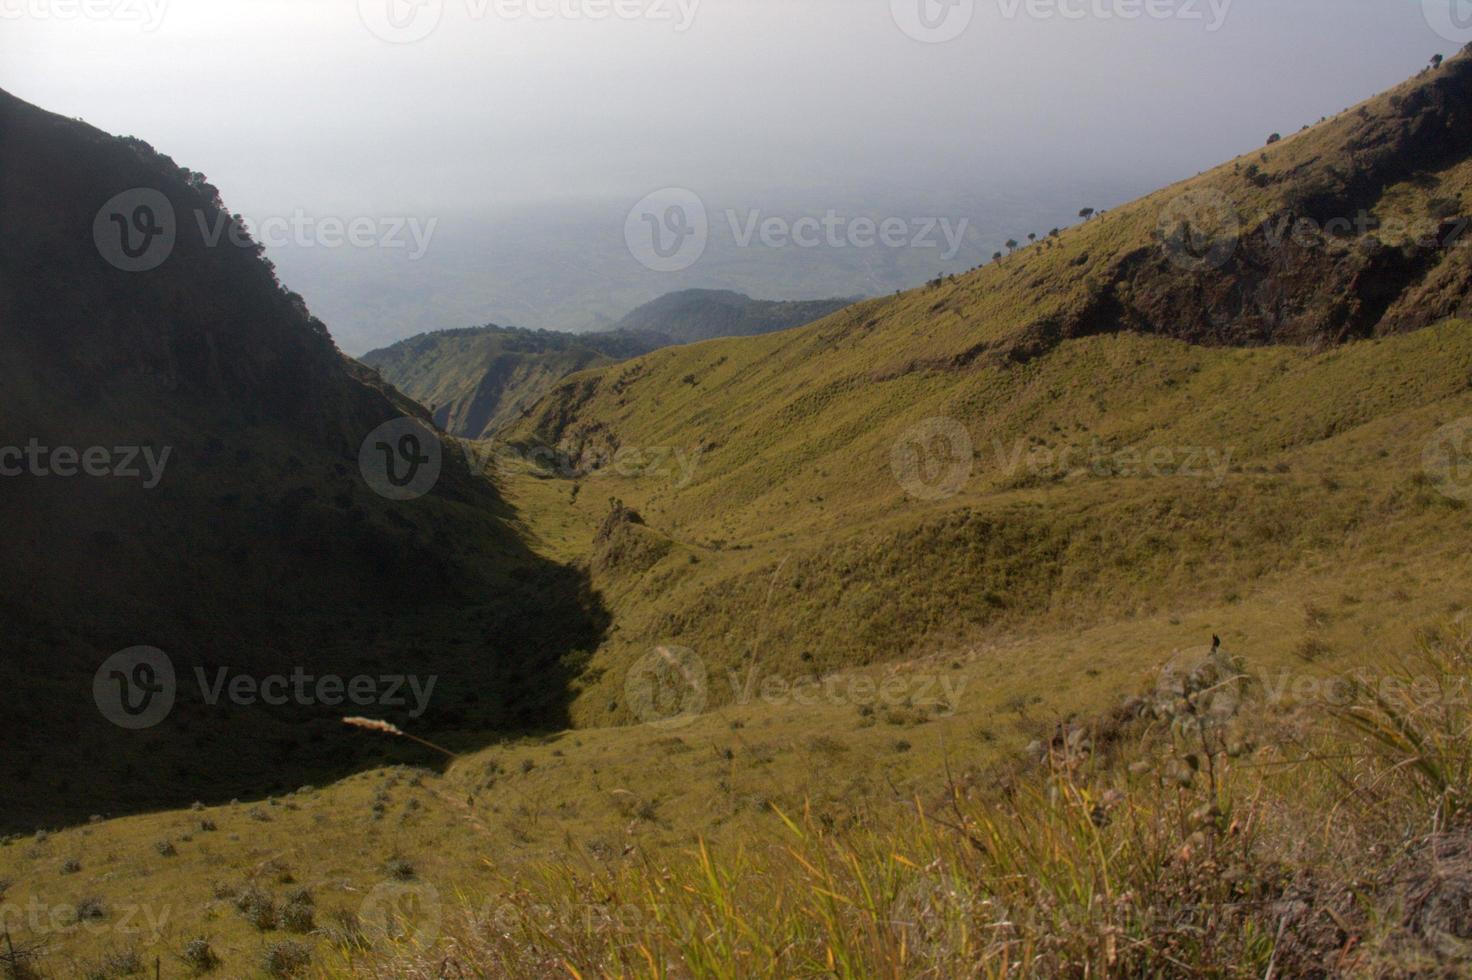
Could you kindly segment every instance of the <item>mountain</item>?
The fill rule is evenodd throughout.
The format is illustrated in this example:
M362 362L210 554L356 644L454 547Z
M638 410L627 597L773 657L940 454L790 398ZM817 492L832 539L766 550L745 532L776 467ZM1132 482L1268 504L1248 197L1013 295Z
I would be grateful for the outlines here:
M1287 581L1324 561L1365 571L1446 554L1445 511L1458 496L1431 492L1421 454L1438 428L1468 413L1471 253L1462 231L1472 210L1472 57L1461 55L1350 111L972 271L902 295L858 303L811 325L779 334L669 349L569 377L504 436L507 446L493 457L555 461L557 474L588 474L552 511L564 540L568 499L580 510L595 585L609 598L620 628L591 660L603 681L581 681L573 716L584 725L632 720L615 680L654 644L676 643L699 651L715 677L744 668L764 648L769 668L789 673L903 659L958 639L1193 605ZM553 506L548 490L526 491L525 515Z
M51 969L129 976L154 959L235 975L456 976L636 975L849 976L1466 975L1466 875L1472 760L1467 748L1472 472L1472 257L1459 235L1472 182L1472 58L1464 54L1352 110L971 272L774 334L669 347L569 374L474 458L491 483L453 464L431 494L398 508L364 492L352 475L365 426L418 409L343 360L257 261L185 245L153 278L100 266L85 231L109 194L156 180L179 208L206 198L148 151L8 102L0 116L1 219L0 264L7 407L32 430L75 416L86 440L106 428L187 447L152 497L116 481L41 510L75 484L0 481L15 556L3 584L8 619L5 789L38 825L43 796L70 825L0 841L0 890L7 904L98 926L62 930L31 914L11 917L16 955ZM295 653L390 671L444 671L458 719L391 717L447 746L442 769L388 765L329 783L224 803L220 789L258 783L262 756L296 778L319 751L345 768L366 756L308 718L241 719L227 743L205 710L137 741L62 727L88 712L86 663L154 628L171 650L210 645L225 624L251 640L226 652L282 667ZM105 783L148 782L158 803L202 785L211 805L79 823L99 761ZM545 355L557 342L497 330L497 342ZM109 178L78 188L76 169L102 154ZM334 519L330 492L346 494L361 520Z
M337 350L324 326L280 283L249 237L209 234L230 219L211 184L139 140L115 137L0 93L0 351L0 465L0 518L9 532L0 595L8 626L1 651L11 679L0 691L5 823L12 825L258 793L342 774L376 756L340 733L343 710L316 701L283 706L220 694L215 678L236 676L438 677L432 699L416 725L441 732L559 725L563 716L564 658L596 640L602 616L581 575L531 554L497 495L423 419L425 412ZM157 725L131 730L112 724L105 698L154 704L150 686L176 688L177 702ZM110 666L112 655L141 646L162 650L176 683L163 684L164 664ZM423 464L392 460L418 482L398 488L380 451L401 452L408 446ZM413 706L390 701L376 710L403 721Z
M732 291L686 290L667 295L634 310L607 331L583 334L489 326L422 334L366 354L360 359L401 391L432 408L435 421L448 432L469 439L487 438L509 425L566 375L622 360L668 346L727 336L743 336L774 332L813 321L847 305L845 300L795 301L762 301Z
M666 340L660 346L694 343L717 338L750 336L776 332L818 320L850 304L855 300L770 301L753 299L743 294L727 290L688 289L667 294L630 312L612 328L612 333L626 335L655 335Z

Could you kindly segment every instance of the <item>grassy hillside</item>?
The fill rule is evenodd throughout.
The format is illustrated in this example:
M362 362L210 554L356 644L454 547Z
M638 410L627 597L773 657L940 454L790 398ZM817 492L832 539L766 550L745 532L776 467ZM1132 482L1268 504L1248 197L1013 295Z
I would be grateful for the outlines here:
M624 669L656 643L680 643L723 668L770 655L785 672L900 659L917 650L1018 622L1079 625L1238 595L1329 561L1389 565L1444 547L1459 499L1428 487L1421 451L1437 427L1468 414L1470 337L1463 321L1405 333L1461 309L1472 274L1471 251L1439 232L1472 173L1463 122L1472 110L1472 59L1465 56L1324 124L1091 221L970 275L890 299L863 302L813 325L776 335L674 348L570 379L507 436L511 451L544 460L554 448L565 473L603 467L581 482L505 488L514 505L550 524L532 530L570 557L594 549L591 570L620 622L581 683L574 717L591 724L632 719L618 692ZM1240 235L1228 251L1199 213L1183 241L1181 200L1230 203ZM1302 219L1363 209L1376 230L1351 237L1316 234ZM594 539L615 496L642 518ZM1288 219L1298 232L1273 245L1275 229Z
M389 383L430 408L435 423L447 432L474 437L492 434L514 421L561 379L585 368L603 366L654 348L624 340L607 348L574 335L489 326L421 335L363 356L361 361L381 374Z
M568 730L485 741L396 716L404 731L445 747L345 727L367 745L396 744L416 766L367 771L331 784L87 824L59 822L0 845L0 883L8 926L27 971L122 976L151 965L230 976L1227 976L1464 975L1468 963L1469 715L1467 419L1472 418L1472 322L1464 316L1469 254L1450 234L1472 176L1472 59L1463 56L1359 108L970 274L778 334L679 346L567 377L499 442L463 442L464 456L494 479L505 528L548 568L574 569L608 626L565 658ZM1275 238L1284 215L1320 220L1364 208L1364 232ZM530 645L561 624L554 606L514 635ZM440 635L424 631L412 658L441 655Z
M516 421L563 378L585 369L607 365L664 347L720 337L769 333L816 320L846 305L842 300L784 302L755 300L731 291L687 290L666 295L633 311L608 331L579 335L493 326L424 334L364 355L361 360L406 394L431 408L434 420L446 431L465 438L491 438Z

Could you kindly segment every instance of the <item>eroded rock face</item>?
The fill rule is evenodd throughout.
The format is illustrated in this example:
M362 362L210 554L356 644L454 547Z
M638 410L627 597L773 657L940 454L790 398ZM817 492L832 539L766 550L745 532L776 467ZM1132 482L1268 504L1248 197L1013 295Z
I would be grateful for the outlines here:
M1160 334L1195 343L1241 346L1275 343L1330 343L1411 330L1472 311L1472 203L1448 196L1432 211L1410 215L1403 225L1383 225L1377 214L1387 190L1403 183L1435 184L1435 174L1472 158L1472 56L1462 56L1388 101L1334 122L1340 139L1304 162L1271 172L1254 162L1219 184L1187 191L1225 210L1230 229L1176 228L1188 240L1167 248L1172 233L1164 232L1151 244L1074 260L1090 268L1087 296L1061 317L1038 323L1034 340L1045 346L1060 339L1123 330ZM1270 204L1247 211L1238 201L1260 198L1265 190Z

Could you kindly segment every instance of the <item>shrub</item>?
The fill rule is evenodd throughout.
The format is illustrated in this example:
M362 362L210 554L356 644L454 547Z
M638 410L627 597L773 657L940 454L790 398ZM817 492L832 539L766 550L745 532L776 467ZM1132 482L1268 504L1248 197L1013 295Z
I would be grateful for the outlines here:
M89 896L78 901L74 907L74 918L76 922L92 921L103 919L106 913L105 905L99 897Z
M180 957L197 973L205 973L217 966L220 962L207 939L203 937L196 937L187 942Z
M314 910L311 902L290 901L282 909L280 915L280 925L286 930L295 933L309 933L315 928L314 915Z
M310 953L305 947L295 941L281 941L271 946L265 953L263 966L266 973L273 977L291 977L299 975L310 963Z
M235 898L236 908L248 922L258 930L263 932L276 928L278 920L275 903L269 894L255 887L250 887L241 891Z

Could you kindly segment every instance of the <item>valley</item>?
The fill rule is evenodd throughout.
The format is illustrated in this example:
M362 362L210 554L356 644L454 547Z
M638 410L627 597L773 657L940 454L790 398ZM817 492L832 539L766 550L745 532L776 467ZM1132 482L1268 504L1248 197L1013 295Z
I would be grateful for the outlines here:
M151 186L177 209L226 213L210 183L156 151L0 95L1 157L0 227L0 310L4 416L43 444L167 447L157 484L0 480L0 516L14 533L0 596L7 618L0 895L1 961L13 976L1226 976L1455 975L1468 964L1469 709L1452 692L1472 667L1467 591L1472 491L1472 254L1454 231L1472 204L1472 52L1318 124L959 274L881 299L768 303L733 294L667 295L611 333L568 335L493 326L417 336L357 361L346 356L252 245L199 241L186 223L157 273L124 272L74 229L128 186ZM183 679L157 724L118 722L96 692L103 676L156 691L160 664ZM394 448L437 471L423 488L393 477Z

